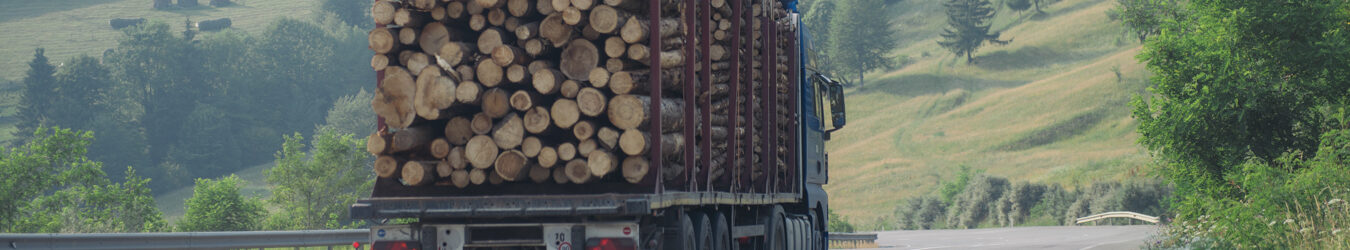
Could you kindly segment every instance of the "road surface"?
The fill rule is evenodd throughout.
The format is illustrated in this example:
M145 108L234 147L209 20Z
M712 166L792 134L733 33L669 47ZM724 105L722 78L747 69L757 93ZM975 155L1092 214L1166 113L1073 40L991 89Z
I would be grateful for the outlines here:
M1138 249L1161 230L1157 226L1147 225L1138 226L1080 226L1058 227L1025 227L961 230L878 231L878 245L883 249Z

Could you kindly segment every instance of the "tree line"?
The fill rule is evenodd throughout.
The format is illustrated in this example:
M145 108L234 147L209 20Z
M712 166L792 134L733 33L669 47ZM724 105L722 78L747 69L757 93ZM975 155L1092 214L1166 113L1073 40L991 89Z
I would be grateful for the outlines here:
M57 126L97 133L89 148L89 158L104 163L112 169L134 166L152 180L148 185L159 193L190 184L193 178L212 177L271 161L271 155L282 142L282 136L294 132L309 134L325 119L326 111L341 96L358 94L375 76L364 66L368 59L364 52L364 33L330 16L318 22L284 19L275 20L263 33L255 35L236 31L196 35L171 33L168 23L154 22L126 29L117 46L100 57L83 55L67 60L60 69L51 65L42 48L36 49L26 77L22 81L24 91L19 104L17 137L26 142L38 128ZM373 130L373 121L366 116L354 121L334 121L366 127L348 129L341 132L354 133ZM116 180L124 177L119 173L112 176Z

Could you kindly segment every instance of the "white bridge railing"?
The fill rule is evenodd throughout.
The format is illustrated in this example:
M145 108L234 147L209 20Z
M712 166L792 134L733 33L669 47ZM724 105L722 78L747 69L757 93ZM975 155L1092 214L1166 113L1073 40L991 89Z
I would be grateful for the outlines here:
M1088 216L1079 218L1076 221L1077 224L1087 223L1108 218L1129 218L1147 222L1156 224L1159 223L1159 217L1151 216L1133 212L1123 211L1118 211L1114 212L1107 212Z
M78 249L97 250L120 249L229 249L318 246L350 246L358 241L364 249L370 242L369 229L353 229L349 230L262 231L218 232L139 233L103 233L81 234L0 234L0 249Z

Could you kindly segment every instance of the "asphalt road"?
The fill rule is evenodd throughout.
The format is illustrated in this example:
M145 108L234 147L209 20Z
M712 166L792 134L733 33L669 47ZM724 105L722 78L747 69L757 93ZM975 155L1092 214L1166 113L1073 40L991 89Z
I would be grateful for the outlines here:
M1161 229L1156 226L1143 225L1139 226L1083 226L1061 227L1025 227L961 230L878 231L878 245L883 249L1138 249Z

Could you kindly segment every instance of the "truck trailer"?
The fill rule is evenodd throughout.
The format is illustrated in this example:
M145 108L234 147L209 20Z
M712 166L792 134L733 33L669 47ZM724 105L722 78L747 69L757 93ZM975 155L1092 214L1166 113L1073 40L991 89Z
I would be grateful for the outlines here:
M376 109L379 128L370 138L368 150L381 157L374 165L378 176L370 196L349 206L352 219L370 220L373 249L826 249L829 208L824 186L828 181L828 159L824 143L845 124L843 87L815 68L809 35L792 3L764 0L379 0L371 10L377 26L371 33L372 65L377 71ZM585 91L596 92L604 112L586 107ZM552 110L554 115L532 130L530 116ZM492 107L494 91L505 93L507 108ZM398 86L411 81L416 90L400 96ZM431 95L435 88L460 90L456 95ZM414 102L416 111L406 111L398 100ZM568 115L574 102L582 115ZM505 39L489 33L510 32ZM467 101L457 95L475 95Z

